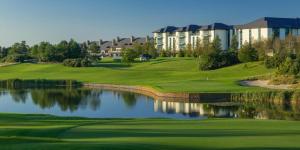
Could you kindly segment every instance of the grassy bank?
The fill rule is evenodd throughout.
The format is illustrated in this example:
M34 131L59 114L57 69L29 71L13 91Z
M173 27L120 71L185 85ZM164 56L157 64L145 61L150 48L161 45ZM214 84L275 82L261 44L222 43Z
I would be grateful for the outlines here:
M0 79L10 79L14 78L27 79L68 79L77 80L82 82L114 84L150 86L163 92L237 92L253 90L260 90L260 88L252 87L243 87L238 85L237 81L248 77L267 74L273 72L273 70L266 69L261 62L257 62L233 66L211 71L199 71L197 60L193 58L158 58L158 59L143 63L135 63L130 66L119 63L115 63L110 60L105 60L96 67L82 68L74 68L66 67L60 64L22 64L0 67Z
M138 150L143 149L147 150L158 149L196 149L234 149L238 150L259 149L291 149L300 149L300 122L288 121L241 120L229 119L188 120L150 119L95 119L73 118L65 118L43 115L27 115L5 114L0 114L0 137L1 149L26 149L30 150L37 149L109 149L136 149Z

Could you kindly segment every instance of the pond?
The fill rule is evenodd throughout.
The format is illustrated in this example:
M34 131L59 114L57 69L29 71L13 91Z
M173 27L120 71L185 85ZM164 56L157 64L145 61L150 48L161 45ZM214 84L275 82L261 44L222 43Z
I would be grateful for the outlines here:
M159 118L196 119L201 119L209 117L242 118L271 119L288 119L299 120L299 115L300 109L287 104L265 103L258 102L250 103L233 102L229 99L228 102L207 103L187 102L182 102L158 100L147 96L130 92L117 91L113 90L79 88L50 88L24 89L0 89L0 112L21 113L48 114L62 116L75 116L95 118Z

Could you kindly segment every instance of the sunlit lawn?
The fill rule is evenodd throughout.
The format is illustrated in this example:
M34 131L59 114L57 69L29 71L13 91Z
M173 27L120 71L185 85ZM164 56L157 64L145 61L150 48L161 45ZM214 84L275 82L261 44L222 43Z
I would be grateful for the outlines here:
M224 92L256 90L260 88L246 87L238 86L237 81L248 77L272 73L274 71L265 68L262 62L257 62L245 64L242 64L211 71L199 71L197 59L193 58L158 58L149 62L139 63L134 63L130 65L114 62L109 59L105 59L95 67L81 68L76 68L66 67L60 64L22 64L0 67L0 79L9 79L13 78L30 79L75 79L83 82L132 85L136 85L149 86L165 92Z
M189 149L193 150L200 149L208 150L215 149L233 149L237 150L260 149L290 149L300 149L300 122L292 121L278 121L256 120L226 119L190 120L151 119L95 119L73 118L62 118L44 115L28 115L0 114L0 139L1 149L26 149L30 150L37 149L53 149L57 150L62 149L123 149L149 150L166 149L176 150L180 149L185 150Z

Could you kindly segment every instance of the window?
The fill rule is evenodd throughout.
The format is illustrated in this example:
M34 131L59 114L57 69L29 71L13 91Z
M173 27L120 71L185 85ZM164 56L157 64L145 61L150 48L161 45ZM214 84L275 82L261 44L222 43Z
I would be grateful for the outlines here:
M175 48L175 42L176 42L174 37L173 40L173 51Z
M273 34L273 38L279 38L280 33L280 29L278 28L273 28L272 31L273 31L272 36Z
M287 28L285 30L285 36L287 36L291 33L291 29Z
M249 29L249 44L253 43L252 42L252 29Z
M244 44L243 43L243 38L242 40L243 35L242 28L240 31L240 37L239 35L240 39L240 45Z
M260 42L261 38L261 28L258 28L258 39Z

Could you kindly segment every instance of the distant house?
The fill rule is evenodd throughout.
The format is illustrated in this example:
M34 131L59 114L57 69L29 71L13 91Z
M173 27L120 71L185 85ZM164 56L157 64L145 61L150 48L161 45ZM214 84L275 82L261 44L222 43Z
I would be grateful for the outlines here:
M144 37L136 37L132 36L129 38L122 38L118 37L110 41L106 41L100 40L96 43L99 45L100 52L102 56L118 57L121 55L121 50L125 48L133 48L133 46L136 42L136 44L144 45L148 42L153 42L153 38L148 37L150 36ZM92 42L87 42L90 43Z

